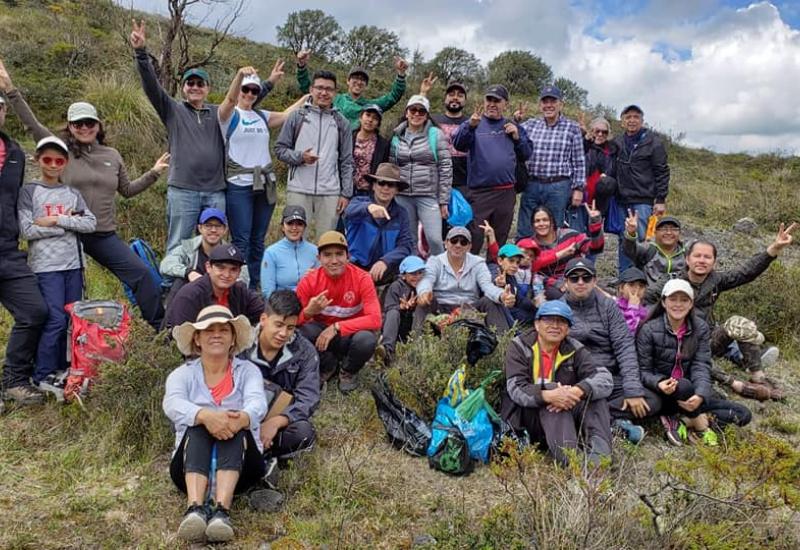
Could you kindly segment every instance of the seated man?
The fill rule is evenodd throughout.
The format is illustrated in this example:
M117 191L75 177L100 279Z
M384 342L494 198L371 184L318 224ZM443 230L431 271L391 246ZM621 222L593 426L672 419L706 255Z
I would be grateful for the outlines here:
M606 398L612 391L612 377L606 369L593 363L590 351L576 340L569 336L573 318L569 306L559 301L548 301L538 308L533 328L514 338L506 352L504 371L506 383L502 393L501 416L518 432L526 430L532 441L544 445L555 460L564 466L569 462L565 449L577 449L579 437L583 438L583 445L591 462L596 463L603 457L611 455L610 415Z
M296 292L303 306L299 319L300 333L315 345L320 354L320 377L324 382L335 375L340 361L339 388L342 393L348 393L357 388L356 375L373 354L377 343L377 332L381 327L381 310L374 284L368 274L349 262L348 243L343 234L329 230L321 236L317 245L320 267L310 271L300 280Z
M215 208L205 208L199 218L197 228L197 236L183 240L179 246L174 248L165 255L160 264L159 269L163 276L173 278L173 283L166 298L166 306L170 304L176 294L186 283L194 281L206 274L206 263L211 250L220 243L224 241L228 231L226 215L220 210ZM247 269L241 271L239 280L249 284Z
M596 270L590 259L574 258L568 262L565 272L565 293L562 299L570 306L573 316L573 324L569 335L589 349L594 364L609 371L612 376L613 384L612 392L608 397L608 404L615 428L619 429L630 442L637 443L644 437L644 429L630 421L657 414L661 405L659 397L643 386L637 356L634 337L629 330L623 314L614 300L600 292L596 287Z
M249 289L246 283L237 280L245 262L241 254L233 244L217 245L211 252L205 266L206 274L185 285L178 291L167 310L165 317L165 327L169 329L186 321L194 321L198 312L207 306L216 304L228 307L234 316L245 315L255 326L264 310L264 302L260 294Z
M428 314L449 313L458 308L465 307L472 308L486 314L485 322L487 326L493 327L500 333L505 332L511 326L502 306L511 307L517 302L509 285L502 289L495 286L488 267L484 259L469 252L472 240L471 232L464 227L455 226L447 233L444 253L429 258L426 267L425 274L417 286L417 307L414 314L413 329L416 332L421 330Z
M656 283L664 274L683 272L685 266L685 248L680 239L681 233L681 223L677 218L670 216L664 216L658 219L653 240L642 242L637 241L638 213L634 213L626 219L625 236L621 243L624 253L633 261L635 266L645 272L648 285Z
M402 260L412 254L414 246L406 210L396 202L395 197L399 191L409 186L400 180L399 167L390 163L381 163L374 174L368 174L364 177L371 183L369 196L358 195L354 197L345 210L346 234L349 244L351 262L369 272L373 281L379 285L388 283L393 279Z
M317 352L312 344L296 331L297 324L302 307L295 293L289 290L279 290L273 292L267 300L259 323L255 328L255 343L243 356L260 368L270 408L266 418L261 422L260 437L263 444L265 457L281 459L290 458L298 451L309 447L315 442L315 431L310 419L319 405L320 397L319 370L319 360ZM280 395L283 391L291 401L287 404Z

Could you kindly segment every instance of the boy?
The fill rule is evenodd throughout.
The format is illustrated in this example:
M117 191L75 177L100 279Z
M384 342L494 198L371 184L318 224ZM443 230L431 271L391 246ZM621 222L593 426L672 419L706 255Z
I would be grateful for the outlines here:
M28 261L31 269L36 275L39 287L48 309L48 318L43 328L37 350L33 381L41 390L63 395L62 371L66 371L66 338L68 315L64 309L65 305L81 299L83 287L83 259L81 245L76 233L92 233L96 226L96 218L88 209L80 192L61 183L60 178L67 164L69 152L65 143L55 136L42 138L37 144L35 156L42 173L41 181L34 181L23 185L18 198L18 215L21 235L28 240Z
M619 278L618 294L616 301L625 318L626 323L631 333L635 334L638 327L648 315L648 308L642 304L647 286L647 277L643 271L635 267L631 267L622 272Z
M521 270L521 264L526 257L523 249L516 245L510 243L501 247L498 253L498 263L496 269L493 265L491 270L495 278L494 282L498 287L503 288L510 286L516 297L516 304L508 309L511 318L508 322L529 325L533 323L536 310L533 280L530 270Z
M389 286L384 301L384 320L382 334L382 343L384 350L384 365L390 365L395 355L395 347L398 340L405 341L412 328L413 316L416 305L416 287L424 274L425 268L425 263L420 257L412 255L405 258L400 264L399 269L400 277Z

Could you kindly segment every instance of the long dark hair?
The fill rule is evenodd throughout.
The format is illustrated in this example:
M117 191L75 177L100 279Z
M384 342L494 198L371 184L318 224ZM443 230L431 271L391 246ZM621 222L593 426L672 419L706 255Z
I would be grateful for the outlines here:
M558 235L558 227L555 221L554 215L550 209L547 206L541 205L535 208L531 215L531 225L533 228L534 221L536 214L540 212L544 212L548 217L550 221L551 226L551 230L554 234ZM537 236L534 229L533 233L535 238Z
M82 155L81 144L78 140L76 140L70 131L68 123L59 133L59 135L68 147L70 153L74 158L78 158ZM96 137L96 142L101 145L106 145L105 141L106 137L102 121L98 121L99 128Z

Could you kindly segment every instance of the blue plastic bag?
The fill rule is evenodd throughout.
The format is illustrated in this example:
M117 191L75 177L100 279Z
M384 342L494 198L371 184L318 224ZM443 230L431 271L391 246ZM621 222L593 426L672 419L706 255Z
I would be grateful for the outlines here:
M607 216L606 216L604 224L604 232L611 234L619 234L623 233L625 221L620 209L617 204L616 197L612 196L609 200Z
M460 191L452 188L449 206L449 216L446 222L451 226L466 226L473 220L473 214L472 207Z
M487 411L483 408L475 415L472 421L466 421L459 417L454 408L450 406L448 398L442 398L437 405L435 417L432 424L432 436L427 452L429 457L434 454L442 442L448 435L447 427L455 427L463 434L468 443L470 456L485 463L489 461L489 452L494 434L494 428Z

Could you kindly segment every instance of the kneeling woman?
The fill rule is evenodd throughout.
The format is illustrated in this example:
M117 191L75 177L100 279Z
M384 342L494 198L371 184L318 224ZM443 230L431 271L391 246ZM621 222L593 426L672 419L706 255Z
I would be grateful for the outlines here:
M679 434L678 414L684 415L686 427L701 434L707 442L712 443L716 440L708 429L712 417L720 428L728 424L743 426L751 421L751 413L747 408L737 403L717 398L712 388L710 373L711 367L710 334L708 326L694 311L694 291L686 280L672 279L664 286L661 300L653 309L637 333L637 351L643 384L658 394L662 400L661 418L669 442L675 445L682 445L682 438Z
M240 315L234 318L229 309L215 304L200 311L195 323L187 322L173 328L173 336L180 351L187 356L199 356L186 362L171 373L167 380L163 409L172 422L176 433L176 446L170 467L170 474L177 487L187 494L189 505L178 530L178 538L189 541L229 541L235 535L228 515L234 493L242 492L256 483L265 473L258 427L267 410L261 374L257 366L234 356L252 344L253 331L246 317ZM210 505L205 504L213 453L217 459Z

